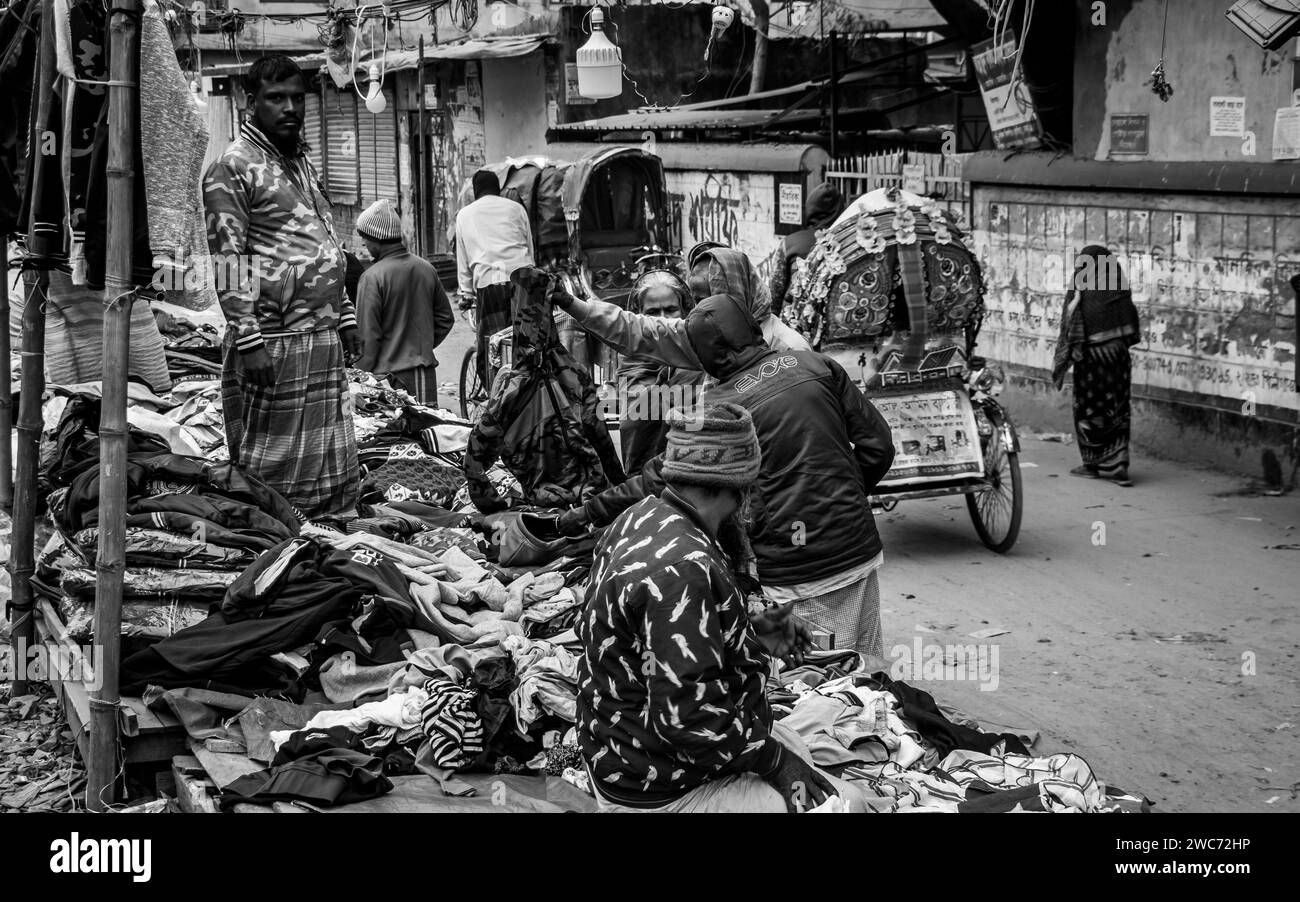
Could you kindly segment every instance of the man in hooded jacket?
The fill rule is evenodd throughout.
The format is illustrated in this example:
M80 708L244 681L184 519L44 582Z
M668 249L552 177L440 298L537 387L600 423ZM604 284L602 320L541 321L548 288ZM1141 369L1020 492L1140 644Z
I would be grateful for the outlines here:
M825 181L811 192L805 204L804 215L804 228L781 239L772 255L769 268L770 272L768 287L773 314L779 317L785 304L786 296L795 264L809 255L815 245L817 232L832 225L845 209L845 198L835 185Z
M686 319L686 336L703 370L718 382L704 392L707 403L732 402L751 412L762 454L761 469L754 487L748 534L759 579L769 600L797 605L795 609L808 623L835 636L835 646L881 657L878 570L883 560L883 548L869 504L869 494L891 466L895 454L890 426L834 360L812 351L775 351L764 343L758 322L745 306L729 295L715 295L701 302ZM557 526L571 535L591 527L603 528L639 499L662 491L662 456L649 461L640 474L561 515Z

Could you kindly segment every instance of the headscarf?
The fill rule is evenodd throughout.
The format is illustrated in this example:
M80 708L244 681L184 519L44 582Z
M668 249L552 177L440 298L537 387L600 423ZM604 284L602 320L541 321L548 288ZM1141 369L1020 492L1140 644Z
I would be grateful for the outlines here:
M805 228L821 229L835 221L846 207L845 197L834 184L828 181L817 186L809 195L805 204L804 215Z
M725 294L734 298L748 309L756 320L761 323L771 312L771 299L767 284L759 279L753 265L745 254L732 248L718 246L695 254L691 268L692 276L703 278L707 283L710 295Z
M1099 245L1088 245L1079 252L1070 290L1066 294L1052 371L1054 383L1058 389L1063 386L1065 374L1073 364L1083 359L1084 349L1090 343L1101 343L1122 337L1130 346L1140 341L1140 322L1127 282L1116 258L1107 248Z
M632 306L638 311L643 309L642 298L644 293L651 288L666 286L672 289L678 297L683 318L689 313L694 303L694 298L685 281L677 274L669 270L652 270L645 273L634 283L631 294Z

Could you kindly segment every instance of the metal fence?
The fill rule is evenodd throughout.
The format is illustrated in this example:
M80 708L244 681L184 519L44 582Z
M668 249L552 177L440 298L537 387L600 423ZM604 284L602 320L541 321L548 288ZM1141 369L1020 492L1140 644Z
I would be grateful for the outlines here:
M897 186L917 194L933 196L955 218L960 228L968 230L973 220L973 213L970 186L962 177L963 164L969 154L946 154L905 150L896 150L863 155L841 156L832 161L826 174L827 180L834 180L849 199L882 187Z

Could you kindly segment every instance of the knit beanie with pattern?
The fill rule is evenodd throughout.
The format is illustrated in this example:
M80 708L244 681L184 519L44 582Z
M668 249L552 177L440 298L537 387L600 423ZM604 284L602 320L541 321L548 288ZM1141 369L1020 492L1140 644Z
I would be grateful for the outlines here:
M401 240L402 236L400 219L388 199L380 199L371 204L356 220L356 231L364 238L378 242L388 242Z
M662 477L669 484L742 489L751 486L760 472L761 454L751 415L743 408L733 403L707 404L688 413L677 407L669 411L667 418L668 427L667 446L663 456Z

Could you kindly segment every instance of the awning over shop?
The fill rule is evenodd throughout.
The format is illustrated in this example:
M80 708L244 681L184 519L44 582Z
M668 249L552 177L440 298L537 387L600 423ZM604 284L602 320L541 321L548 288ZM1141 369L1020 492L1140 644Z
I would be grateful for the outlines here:
M526 56L536 51L554 38L550 33L480 38L451 43L425 46L423 60L469 60L500 59ZM391 51L372 55L364 53L358 55L355 71L364 72L373 64L377 64L386 74L414 69L420 63L419 50L412 49ZM303 68L315 68L325 64L325 56L322 52L293 58ZM248 67L246 63L212 66L209 74L225 74Z

